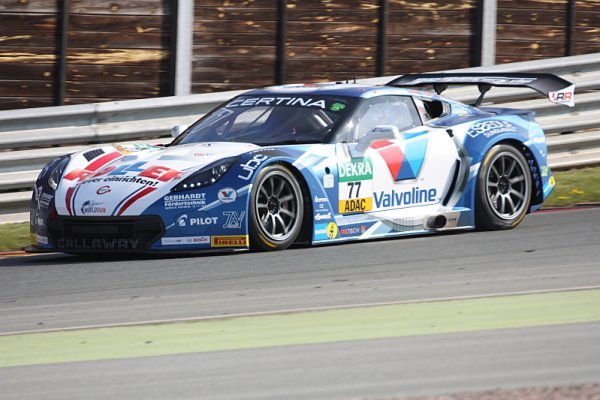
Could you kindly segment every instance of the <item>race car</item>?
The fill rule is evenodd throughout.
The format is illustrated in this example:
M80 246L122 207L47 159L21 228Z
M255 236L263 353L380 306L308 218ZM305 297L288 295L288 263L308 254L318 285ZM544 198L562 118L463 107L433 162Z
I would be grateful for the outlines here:
M530 111L482 107L483 96L492 86L527 87L539 91L556 104L574 105L574 85L550 74L514 74L464 73L405 75L384 85L344 84L292 84L249 91L224 103L178 135L167 145L108 145L63 156L49 163L41 172L35 185L31 209L32 249L73 253L106 253L187 252L230 249L281 250L295 243L320 244L469 229L497 230L516 227L526 214L538 209L556 185L547 161L547 148L543 131ZM478 85L481 94L475 105L468 105L440 96L448 85ZM414 88L433 87L435 93Z

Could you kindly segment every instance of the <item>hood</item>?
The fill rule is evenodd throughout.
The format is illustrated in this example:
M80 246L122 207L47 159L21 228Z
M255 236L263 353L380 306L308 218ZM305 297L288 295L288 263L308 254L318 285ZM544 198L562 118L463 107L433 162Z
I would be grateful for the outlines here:
M170 192L171 188L189 175L209 164L223 158L234 156L256 149L258 146L246 143L224 143L220 142L179 145L171 147L144 145L125 146L121 145L108 146L73 154L56 191L56 207L59 215L83 216L104 216L139 215L152 203Z

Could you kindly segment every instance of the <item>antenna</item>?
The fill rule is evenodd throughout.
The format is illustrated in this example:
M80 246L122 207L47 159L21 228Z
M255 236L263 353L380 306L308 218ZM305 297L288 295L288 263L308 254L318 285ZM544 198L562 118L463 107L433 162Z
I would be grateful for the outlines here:
M352 83L356 84L357 82L357 76L355 72L354 75L354 82Z

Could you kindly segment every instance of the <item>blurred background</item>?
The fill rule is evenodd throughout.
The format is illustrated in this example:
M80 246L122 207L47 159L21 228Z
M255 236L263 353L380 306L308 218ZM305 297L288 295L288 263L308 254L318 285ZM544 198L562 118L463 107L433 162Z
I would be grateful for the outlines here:
M18 0L0 0L0 109L9 109L98 102L241 89L284 83L347 80L355 75L359 78L443 70L600 52L600 0L453 0L434 2L394 0Z

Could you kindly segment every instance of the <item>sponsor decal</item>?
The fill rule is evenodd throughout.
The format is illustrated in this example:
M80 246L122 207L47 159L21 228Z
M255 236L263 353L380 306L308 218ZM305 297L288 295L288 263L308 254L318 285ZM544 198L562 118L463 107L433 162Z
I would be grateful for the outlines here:
M326 188L333 188L334 186L334 176L331 174L327 174L323 176L323 187Z
M107 239L103 238L91 239L86 238L68 239L61 238L57 240L57 246L62 249L77 250L134 250L139 247L140 239Z
M549 179L549 184L551 188L554 188L556 184L554 176L551 176Z
M373 142L371 146L384 160L392 177L396 181L401 181L405 180L416 179L419 174L424 162L426 154L428 142L428 138L425 134L403 141L404 149L403 151L399 143L385 140Z
M333 239L337 237L339 232L337 224L335 222L331 222L327 224L319 224L315 226L315 239L319 240L328 239Z
M168 182L175 179L179 179L182 173L180 171L166 167L157 165L144 168L145 160L133 163L118 166L110 165L100 169L91 169L89 166L84 169L75 169L66 174L64 179L71 181L85 181L94 179L93 182L116 182L139 183L148 186L155 186L160 182ZM104 177L104 179L97 179L100 177ZM106 156L104 156L97 160L100 160ZM130 174L136 175L124 176Z
M123 154L127 155L131 154L135 152L150 150L156 151L161 149L161 147L156 145L148 144L139 144L125 145L127 146L116 144L111 145L117 150Z
M235 202L237 199L237 193L235 189L231 188L223 188L219 190L218 195L218 199L223 203L227 204Z
M111 192L111 190L110 186L102 186L95 192L99 195L102 195Z
M337 102L332 104L331 103L330 110L336 112L344 110L346 106L344 103Z
M64 175L62 179L71 180L77 180L81 181L89 177L107 164L123 156L120 152L117 151L109 153L103 155L87 165L84 169L75 169Z
M330 219L331 217L331 211L328 205L329 201L327 197L319 197L315 195L314 198L314 202L317 206L317 209L314 211L319 214L315 214L315 220L326 219ZM328 213L326 217L326 214L324 213Z
M518 132L518 128L510 122L501 120L488 120L486 121L478 122L471 125L467 131L468 135L474 138L480 135L483 135L488 138L495 135L503 133L514 133Z
M49 208L50 203L54 197L54 195L43 192L43 188L39 187L37 192L36 199L37 202L39 207L47 209L48 208Z
M316 212L314 218L317 222L318 221L326 219L331 219L331 212L324 213L318 212Z
M373 204L373 198L369 197L370 198L358 198L343 200L339 200L339 212L343 214L350 213L360 213L372 210Z
M541 176L544 177L548 175L549 167L547 166L541 166L540 168L541 172Z
M229 235L227 236L211 236L211 247L231 247L248 246L248 236L242 236L244 235L236 236Z
M549 98L551 102L558 104L564 104L570 107L574 107L574 95L575 85L570 86L561 90L549 93Z
M373 178L373 168L371 159L367 157L363 158L353 158L350 162L346 162L338 164L339 176L339 182L349 182L359 180L368 180Z
M366 231L366 226L362 225L363 226L352 226L344 227L340 228L339 232L341 236L351 237L354 236L359 236Z
M98 202L91 200L86 200L88 201L84 201L80 209L81 214L98 213L106 213L107 209L107 208L101 205L105 204L102 202Z
M242 211L239 213L235 211L224 211L223 216L227 218L223 228L230 229L238 229L242 228L242 226L246 212Z
M435 188L427 189L421 189L418 187L413 187L412 189L405 191L399 191L393 190L389 193L384 192L374 193L375 205L377 209L384 208L400 208L417 205L421 205L434 204L438 201L437 196L437 191Z
M176 219L175 222L176 229L185 234L190 234L195 233L202 232L206 231L209 226L216 225L218 222L218 217L212 217L208 212L200 211L202 212L180 214Z
M183 237L164 237L160 240L162 245L179 245L200 244L206 244L210 243L210 236L185 236Z
M373 171L372 160L368 157L362 158L353 158L351 161L338 164L339 181L339 213L355 213L368 211L372 209L372 197L363 197L366 194L372 195L372 187Z
M198 208L206 205L206 193L186 193L184 194L176 194L168 195L163 198L164 202L164 206L165 210L177 209Z
M268 159L268 156L261 154L254 154L253 158L240 165L240 167L245 171L241 174L237 177L244 180L250 180L255 170L260 166L262 162Z
M291 106L312 107L316 107L326 109L325 100L316 100L311 98L293 97L279 97L259 97L241 98L235 99L226 105L227 108L261 106Z
M327 226L326 231L327 229L327 236L329 239L333 239L337 237L338 235L338 227L336 223L334 222L330 222Z

